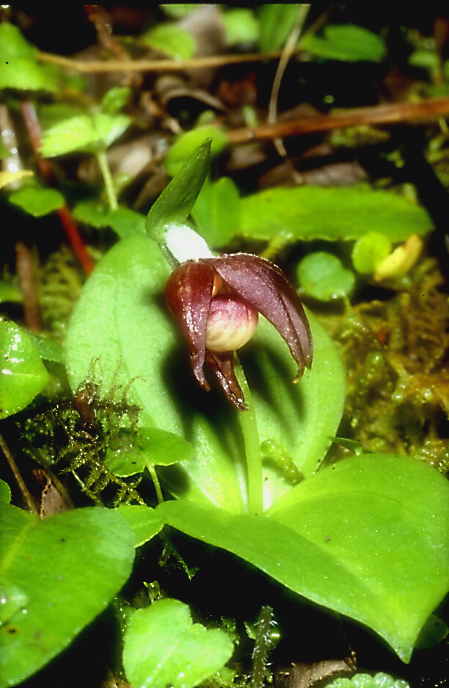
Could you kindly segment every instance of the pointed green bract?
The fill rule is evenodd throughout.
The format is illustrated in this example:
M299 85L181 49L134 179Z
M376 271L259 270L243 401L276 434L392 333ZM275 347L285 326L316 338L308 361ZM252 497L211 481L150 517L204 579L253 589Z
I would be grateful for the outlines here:
M211 140L207 140L193 154L185 165L175 176L166 189L162 192L149 211L146 222L146 227L148 235L157 242L161 242L164 227L172 223L183 224L189 215L206 178L209 168Z

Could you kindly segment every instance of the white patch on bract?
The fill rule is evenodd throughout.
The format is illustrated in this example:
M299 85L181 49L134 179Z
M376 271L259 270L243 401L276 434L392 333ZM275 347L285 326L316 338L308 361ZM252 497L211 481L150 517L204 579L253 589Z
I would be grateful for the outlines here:
M166 248L170 255L177 263L181 264L189 260L196 260L216 257L211 252L205 240L193 230L185 225L177 223L171 223L164 227L163 237Z

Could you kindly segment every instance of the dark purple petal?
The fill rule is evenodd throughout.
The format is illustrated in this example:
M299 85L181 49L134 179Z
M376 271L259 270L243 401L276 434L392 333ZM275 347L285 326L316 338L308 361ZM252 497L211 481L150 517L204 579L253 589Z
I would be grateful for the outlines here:
M215 374L229 401L238 409L242 411L247 410L248 406L245 402L243 394L235 375L234 366L234 352L229 352L217 353L206 350L206 361Z
M212 265L225 283L272 323L286 342L298 366L297 380L302 374L305 366L310 368L312 361L312 340L309 325L300 300L295 290L284 274L277 266L262 258L249 254L240 253L236 254L224 254L218 257L201 261Z
M192 368L196 379L204 389L209 390L209 385L204 375L206 331L215 273L214 268L206 263L193 261L181 264L170 276L165 287L165 294L168 306L182 327L189 344Z

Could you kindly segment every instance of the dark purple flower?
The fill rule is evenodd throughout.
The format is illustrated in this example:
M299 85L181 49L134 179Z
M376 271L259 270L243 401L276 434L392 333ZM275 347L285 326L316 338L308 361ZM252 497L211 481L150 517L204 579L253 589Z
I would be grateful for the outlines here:
M234 373L234 351L244 345L251 337L255 331L260 313L271 322L286 342L298 366L298 371L295 381L301 377L305 367L310 368L312 360L312 343L309 325L298 295L284 274L277 266L262 258L250 254L238 253L234 254L223 254L218 257L184 262L173 271L166 285L165 292L169 308L180 323L188 340L193 372L198 382L204 389L209 390L209 385L204 374L204 365L206 361L217 377L229 400L240 410L247 409L243 395Z

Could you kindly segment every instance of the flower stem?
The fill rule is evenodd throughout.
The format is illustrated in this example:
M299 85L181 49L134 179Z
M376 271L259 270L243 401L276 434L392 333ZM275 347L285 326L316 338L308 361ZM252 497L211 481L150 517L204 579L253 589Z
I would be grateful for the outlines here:
M111 173L107 159L105 151L101 151L95 154L102 174L105 185L105 188L111 210L116 210L118 206L117 198L113 182Z
M263 511L263 479L262 462L259 436L255 411L250 389L240 362L236 354L234 354L235 360L235 371L237 379L241 387L248 409L247 411L238 411L239 418L244 440L247 466L248 492L248 506L250 514L261 514Z
M155 488L157 499L159 504L165 501L164 500L159 480L157 474L156 470L153 464L147 464L147 468L149 472L153 482Z

